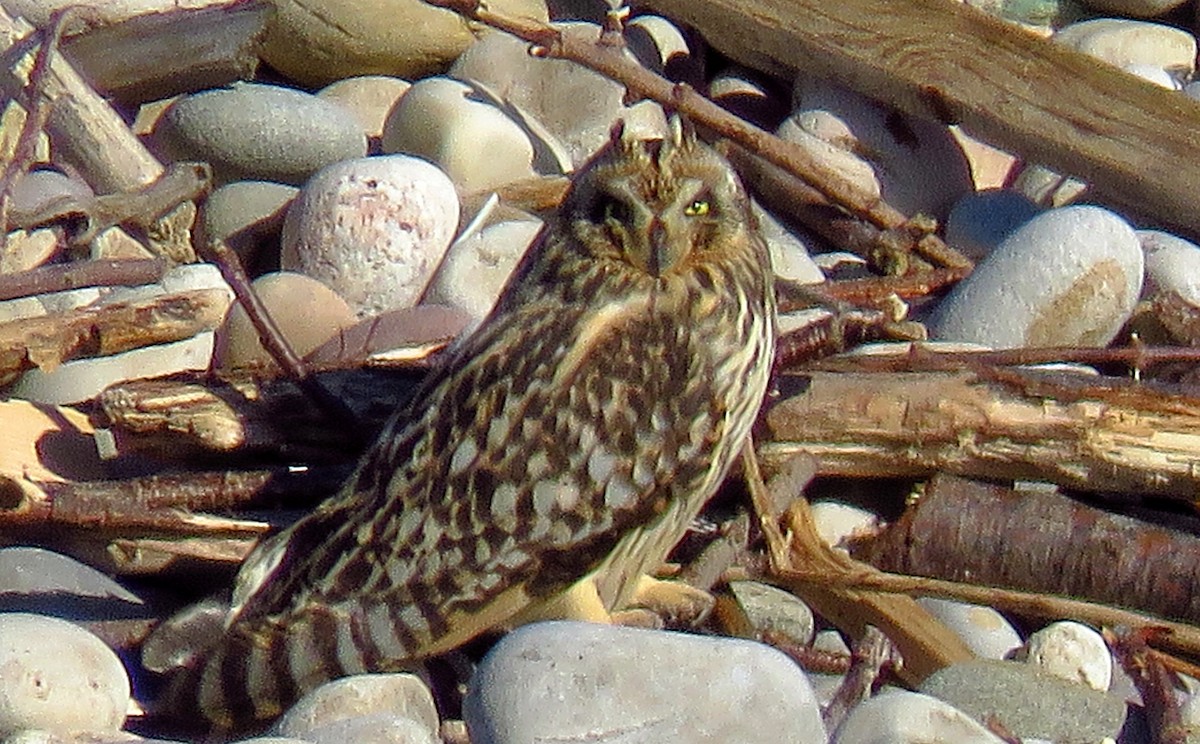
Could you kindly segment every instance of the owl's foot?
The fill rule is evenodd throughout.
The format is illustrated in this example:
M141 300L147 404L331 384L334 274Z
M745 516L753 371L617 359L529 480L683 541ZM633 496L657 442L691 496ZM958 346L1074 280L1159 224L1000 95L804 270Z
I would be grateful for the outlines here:
M639 608L650 611L674 625L693 625L701 623L713 609L715 602L713 594L680 581L658 579L643 574L637 581L630 608Z

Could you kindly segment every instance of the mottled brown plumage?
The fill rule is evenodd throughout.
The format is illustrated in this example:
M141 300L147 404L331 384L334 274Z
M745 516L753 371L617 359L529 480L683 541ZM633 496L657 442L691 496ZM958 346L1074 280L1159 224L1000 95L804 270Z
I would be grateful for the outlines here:
M401 669L497 626L532 617L583 578L594 581L600 600L610 610L628 603L635 579L661 562L723 478L751 427L765 390L774 346L774 300L767 248L757 233L746 194L727 163L675 122L666 141L640 141L620 135L580 172L562 207L520 264L493 313L434 372L408 408L398 412L342 490L307 517L257 548L239 574L230 621L223 637L181 676L173 694L193 697L205 718L226 728L275 716L298 695L328 679L359 672Z

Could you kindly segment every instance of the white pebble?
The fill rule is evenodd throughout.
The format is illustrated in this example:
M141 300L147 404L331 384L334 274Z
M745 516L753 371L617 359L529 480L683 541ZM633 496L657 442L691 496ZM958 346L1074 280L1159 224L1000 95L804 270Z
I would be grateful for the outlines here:
M381 146L384 153L407 153L427 158L440 166L458 187L467 193L497 188L511 182L533 177L533 146L524 130L503 112L488 103L479 100L471 85L445 77L431 77L416 82L393 109L384 126Z
M658 104L645 101L626 107L624 87L603 75L567 60L536 57L528 53L528 43L507 34L492 34L479 40L458 59L450 71L450 76L480 83L497 96L521 118L528 117L524 125L527 130L543 128L551 140L562 145L571 165L579 166L608 141L612 127L618 119L626 121L627 131L658 133L665 131L665 118ZM599 39L600 27L594 23L564 22L553 24L564 35L589 41ZM542 173L553 173L545 166L537 168Z
M930 597L922 597L917 600L919 604L961 637L967 646L979 657L991 659L1003 659L1022 645L1021 637L1009 622L993 608Z
M316 93L317 97L341 104L353 112L360 122L369 137L377 139L381 137L386 119L399 100L411 87L412 83L401 78L382 75L364 75L337 80Z
M116 732L123 723L130 697L129 681L125 670L115 653L94 635L71 623L55 618L23 613L0 614L0 738L23 729L40 729L60 734L87 732Z
M1103 346L1112 340L1131 313L1141 291L1143 264L1141 245L1132 227L1118 215L1096 206L1072 206L1044 212L1012 233L993 251L939 305L929 323L932 338L983 344L996 348L1017 348L1031 346Z
M212 354L214 335L212 331L204 331L188 339L144 347L114 355L68 361L48 372L38 368L30 369L22 375L8 393L13 397L36 402L64 405L78 403L94 398L110 385L129 380L150 378L186 371L199 371L208 368Z
M527 250L542 227L541 222L518 220L494 224L454 244L447 253L431 280L422 298L422 303L447 305L464 311L476 320L481 320L491 309L517 263Z
M833 167L851 167L850 175L857 181L865 168L884 199L906 214L921 213L943 220L954 202L973 189L969 163L947 126L933 120L898 115L894 110L860 94L819 79L803 76L797 80L795 91L795 111L779 129L780 136L797 142ZM799 136L801 132L826 144L825 148L817 147L809 137Z
M1102 635L1091 628L1076 622L1063 621L1051 624L1031 635L1022 652L1018 656L1050 673L1067 680L1084 684L1094 689L1104 691L1108 690L1112 679L1113 661Z
M1137 234L1143 247L1145 259L1145 285L1143 289L1143 296L1151 299L1161 294L1170 294L1200 309L1200 246L1172 234L1155 230L1139 230Z
M414 303L442 258L457 228L460 207L453 182L436 166L413 156L395 155L346 161L323 169L307 183L288 211L283 230L281 262L282 269L303 273L326 284L350 304L360 318Z
M1002 740L993 734L977 721L960 710L932 697L912 692L896 690L878 695L856 706L838 728L831 740L831 744L1003 744Z
M856 535L867 533L878 527L879 521L876 515L863 508L844 503L832 501L820 501L812 504L811 511L817 533L829 546L837 546L844 540Z
M1170 71L1175 71L1188 78L1194 72L1197 44L1195 37L1182 29L1163 24L1115 18L1099 18L1069 24L1058 31L1053 40L1121 68L1131 64L1147 65Z
M402 716L425 732L426 738L436 735L439 725L438 713L431 693L423 681L411 674L361 674L328 682L311 691L294 704L275 725L273 731L279 735L315 741L314 732L331 728L355 719L363 719L381 716Z

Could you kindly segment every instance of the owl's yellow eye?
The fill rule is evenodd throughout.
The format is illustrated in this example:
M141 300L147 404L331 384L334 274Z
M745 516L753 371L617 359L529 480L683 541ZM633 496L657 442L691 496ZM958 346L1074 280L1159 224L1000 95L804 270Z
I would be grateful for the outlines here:
M698 199L691 202L684 210L684 214L688 216L704 216L708 214L710 210L710 203L706 200Z

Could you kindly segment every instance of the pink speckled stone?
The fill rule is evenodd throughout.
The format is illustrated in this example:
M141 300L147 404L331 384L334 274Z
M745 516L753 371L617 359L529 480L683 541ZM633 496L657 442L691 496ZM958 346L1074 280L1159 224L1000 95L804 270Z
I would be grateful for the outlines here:
M453 183L436 165L412 156L394 155L344 161L321 170L306 184L289 211L283 229L281 267L322 281L347 301L360 318L414 304L447 249L458 227L459 203Z

